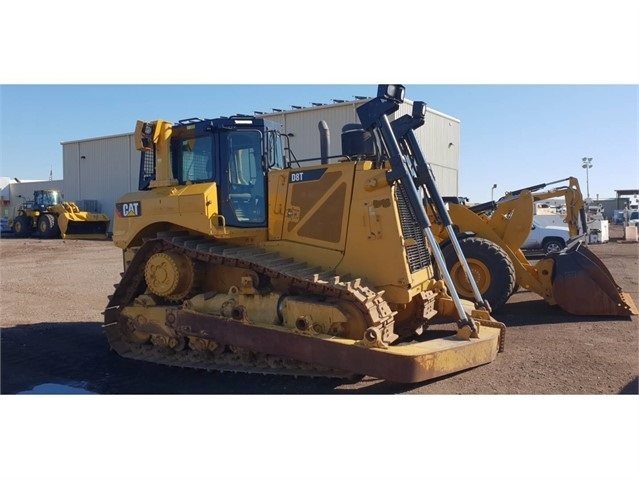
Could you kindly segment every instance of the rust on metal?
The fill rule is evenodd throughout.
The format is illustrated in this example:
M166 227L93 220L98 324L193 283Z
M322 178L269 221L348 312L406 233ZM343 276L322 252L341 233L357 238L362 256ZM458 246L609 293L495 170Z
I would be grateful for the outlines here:
M192 311L180 310L177 314L176 327L178 331L211 339L218 343L232 344L254 351L281 356L311 364L318 364L327 368L342 369L400 383L415 383L449 374L493 361L498 353L500 329L496 328L481 328L480 338L467 340L456 339L454 334L447 337L389 347L385 349L360 346L356 341L322 335L311 336L291 333L286 329L275 326L258 326L221 318L215 318Z

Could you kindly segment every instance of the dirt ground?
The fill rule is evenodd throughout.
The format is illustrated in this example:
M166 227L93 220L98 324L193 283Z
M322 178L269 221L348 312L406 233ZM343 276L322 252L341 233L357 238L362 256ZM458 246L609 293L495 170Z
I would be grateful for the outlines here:
M0 243L1 394L15 394L46 385L60 385L100 394L387 394L637 394L639 368L638 317L575 317L547 305L541 298L531 292L517 292L495 317L507 325L505 351L492 363L446 377L415 385L399 385L367 377L358 382L209 372L173 368L123 359L110 351L101 327L103 310L122 269L121 252L110 241L46 240L3 237ZM639 244L618 242L623 235L621 227L610 226L610 243L589 246L609 268L618 284L639 303Z

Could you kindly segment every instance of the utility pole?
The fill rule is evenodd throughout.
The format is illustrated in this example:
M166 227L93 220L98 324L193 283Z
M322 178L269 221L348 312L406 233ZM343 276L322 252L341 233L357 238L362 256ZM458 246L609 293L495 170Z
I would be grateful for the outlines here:
M587 196L586 200L589 204L590 200L589 187L589 177L588 170L593 167L592 166L592 162L593 158L582 157L582 168L586 169L586 174L587 178L586 182L587 188Z

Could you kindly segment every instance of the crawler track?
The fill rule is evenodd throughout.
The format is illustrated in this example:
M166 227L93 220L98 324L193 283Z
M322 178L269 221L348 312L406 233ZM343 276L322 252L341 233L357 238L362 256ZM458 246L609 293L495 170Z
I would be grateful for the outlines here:
M301 294L317 295L350 301L363 312L368 325L383 328L389 326L393 320L393 313L382 297L383 292L375 292L358 280L347 280L316 268L310 268L306 265L256 247L237 247L182 233L170 232L161 234L156 238L145 242L136 255L110 299L105 312L105 327L110 346L123 357L174 366L224 371L303 376L324 376L337 377L352 376L353 373L322 367L245 348L226 348L222 353L191 350L187 347L181 351L128 341L125 335L127 318L122 313L122 309L145 291L144 264L155 253L171 251L177 251L202 264L231 266L245 268L287 284L289 290ZM228 318L206 315L207 321L221 321L232 327L237 328L241 325L230 325ZM277 332L276 335L287 335L300 340L298 334Z

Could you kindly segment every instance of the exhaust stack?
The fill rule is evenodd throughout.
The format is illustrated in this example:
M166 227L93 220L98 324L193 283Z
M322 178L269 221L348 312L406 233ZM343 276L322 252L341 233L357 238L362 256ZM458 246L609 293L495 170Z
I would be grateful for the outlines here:
M330 148L330 132L326 121L322 120L318 123L318 127L320 132L320 150L321 164L328 164L328 159Z

